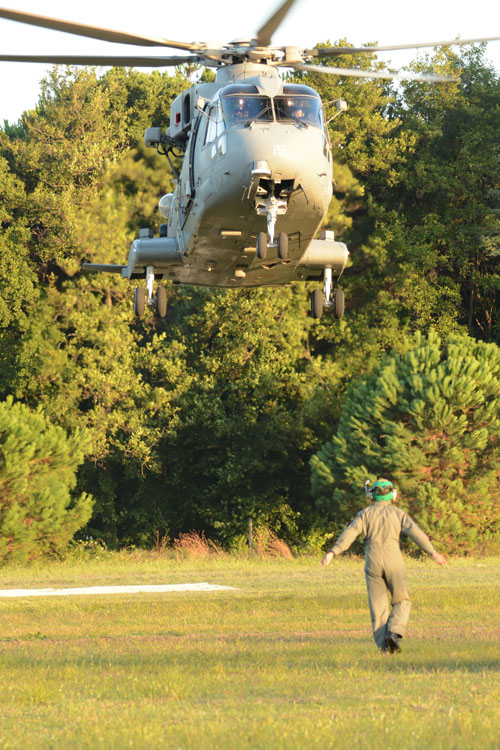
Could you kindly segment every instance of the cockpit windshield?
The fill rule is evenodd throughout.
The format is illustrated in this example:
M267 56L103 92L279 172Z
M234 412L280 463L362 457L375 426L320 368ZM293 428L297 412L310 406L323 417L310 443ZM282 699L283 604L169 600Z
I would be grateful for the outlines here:
M233 84L224 88L221 94L222 105L224 113L224 117L227 127L234 125L240 124L244 125L254 121L273 121L273 116L272 107L270 98L259 94L257 87L252 85L244 84Z
M224 115L225 126L230 127L236 125L249 125L254 122L268 122L276 120L280 122L290 121L313 127L323 128L323 117L320 97L311 87L297 84L288 84L283 86L283 93L271 98L260 93L255 85L242 84L231 84L222 89L220 96Z
M283 95L277 96L274 100L276 117L278 121L294 120L303 124L319 127L323 127L321 102L317 93L311 88L307 86L290 84L284 86Z

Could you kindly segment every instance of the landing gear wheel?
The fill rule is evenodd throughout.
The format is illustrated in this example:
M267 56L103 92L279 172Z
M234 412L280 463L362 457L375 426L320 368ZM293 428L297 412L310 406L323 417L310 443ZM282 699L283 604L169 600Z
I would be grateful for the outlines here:
M162 318L166 317L167 311L167 295L165 287L158 286L156 292L156 301L155 308L157 317Z
M145 305L146 301L145 290L143 287L136 287L134 294L134 306L133 306L135 317L143 317L145 310Z
M345 304L345 299L344 292L340 289L335 289L334 294L335 316L339 320L343 318L344 314Z
M267 255L267 250L268 240L266 232L259 232L257 235L256 252L257 258L261 260L265 259Z
M288 247L288 235L285 233L280 233L278 236L278 258L281 260L287 260L289 256Z
M314 319L320 319L322 315L323 311L323 293L322 289L315 289L311 294L311 314Z

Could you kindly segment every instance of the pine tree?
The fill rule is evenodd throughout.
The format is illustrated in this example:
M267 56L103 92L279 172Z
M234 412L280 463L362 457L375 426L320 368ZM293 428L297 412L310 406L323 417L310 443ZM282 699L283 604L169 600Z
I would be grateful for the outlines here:
M0 403L0 561L14 560L24 562L44 553L61 552L77 530L83 527L90 517L92 509L92 498L85 493L74 499L71 493L76 483L76 470L89 446L88 436L78 429L69 437L62 428L50 424L40 411L33 412L21 403L15 403L10 396L5 402Z
M476 341L467 335L452 335L444 342L432 330L427 337L419 333L383 360L373 372L356 380L348 392L336 433L311 459L312 489L320 509L339 522L346 522L359 508L364 480L385 476L395 481L400 491L400 503L430 535L449 551L468 551L486 546L493 548L500 546L499 454L500 450L500 352L499 346Z

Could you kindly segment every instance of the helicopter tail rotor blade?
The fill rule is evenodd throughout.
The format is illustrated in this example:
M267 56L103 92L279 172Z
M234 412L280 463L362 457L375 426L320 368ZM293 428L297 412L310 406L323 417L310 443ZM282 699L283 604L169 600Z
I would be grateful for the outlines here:
M326 66L302 64L292 66L294 69L333 75L373 79L412 80L434 82L454 82L458 80L456 77L447 76L436 74L422 74L403 71L399 72L379 71L372 71L348 69Z
M415 43L379 46L373 45L356 47L352 46L345 47L323 48L322 47L305 50L307 56L321 58L349 54L355 54L364 53L371 54L384 51L396 51L410 49L473 44L500 40L500 36L494 36L492 37L487 37L464 39L457 38L453 40Z
M0 55L0 62L18 62L67 65L78 65L89 66L94 65L108 67L140 67L155 68L181 65L181 64L197 62L198 58L194 56L176 56L172 57L152 56L118 56L76 55Z
M296 0L284 0L274 13L258 31L256 41L258 46L265 47L270 45L272 36L277 29L279 27L294 4Z
M0 8L0 18L73 34L104 41L125 44L132 44L142 46L162 46L187 50L198 50L201 46L197 43L186 43L123 32L52 18L4 8Z

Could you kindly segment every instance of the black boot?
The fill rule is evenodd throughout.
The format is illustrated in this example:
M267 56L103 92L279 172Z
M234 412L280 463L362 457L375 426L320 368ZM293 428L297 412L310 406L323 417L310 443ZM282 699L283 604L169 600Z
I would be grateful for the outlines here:
M386 638L386 650L390 653L394 653L400 651L399 642L402 636L393 632L389 632Z

